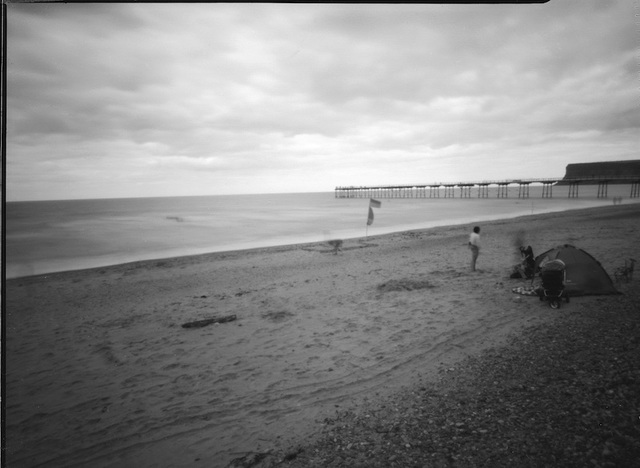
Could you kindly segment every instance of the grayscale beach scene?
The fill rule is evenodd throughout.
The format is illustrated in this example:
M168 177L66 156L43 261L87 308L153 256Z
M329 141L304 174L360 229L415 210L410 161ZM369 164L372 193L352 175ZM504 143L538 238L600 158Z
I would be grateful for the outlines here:
M111 3L7 3L5 203L3 207L2 464L8 467L208 467L219 468L396 467L636 467L640 456L640 276L635 269L640 256L640 116L638 112L638 5L623 0L449 4Z

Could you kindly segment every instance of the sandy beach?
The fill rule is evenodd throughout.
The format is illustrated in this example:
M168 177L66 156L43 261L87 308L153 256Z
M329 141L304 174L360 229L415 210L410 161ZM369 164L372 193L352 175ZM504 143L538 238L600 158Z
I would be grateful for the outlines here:
M224 467L245 454L290 446L322 433L325 420L338 411L366 402L371 405L420 382L437 379L437 370L504 343L528 329L557 321L560 313L534 298L512 294L512 288L525 284L525 280L509 279L510 267L518 261L518 237L537 254L562 243L582 248L597 258L610 275L629 258L639 259L640 203L536 215L481 224L482 246L476 273L469 271L468 235L475 223L347 240L337 256L326 242L130 263L109 267L13 279L6 282L6 467L65 466L123 467L182 466ZM234 315L236 320L197 328L182 328L186 322ZM597 297L575 297L565 309L598 307ZM640 276L619 288L623 293L639 282Z

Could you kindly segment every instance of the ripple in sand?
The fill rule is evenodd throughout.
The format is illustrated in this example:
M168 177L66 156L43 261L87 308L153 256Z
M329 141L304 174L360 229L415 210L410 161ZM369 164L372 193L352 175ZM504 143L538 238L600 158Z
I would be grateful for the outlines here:
M378 285L377 289L382 292L403 291L409 291L423 289L430 289L436 287L428 281L422 280L401 279L399 280L391 280L384 283Z

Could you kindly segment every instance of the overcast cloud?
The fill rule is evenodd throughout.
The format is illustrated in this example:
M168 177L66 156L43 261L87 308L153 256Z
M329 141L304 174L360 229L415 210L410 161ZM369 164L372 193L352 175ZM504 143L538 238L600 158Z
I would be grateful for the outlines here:
M640 158L640 30L637 1L566 0L531 5L147 4L8 4L7 113L7 195L9 200L191 195L313 191L330 191L337 186L562 176L567 163Z

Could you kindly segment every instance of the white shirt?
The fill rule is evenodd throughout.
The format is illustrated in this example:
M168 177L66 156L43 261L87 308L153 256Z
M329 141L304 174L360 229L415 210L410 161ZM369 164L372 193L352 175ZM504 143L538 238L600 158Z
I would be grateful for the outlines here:
M470 234L469 241L470 244L475 246L480 247L480 235L477 233L473 232Z

